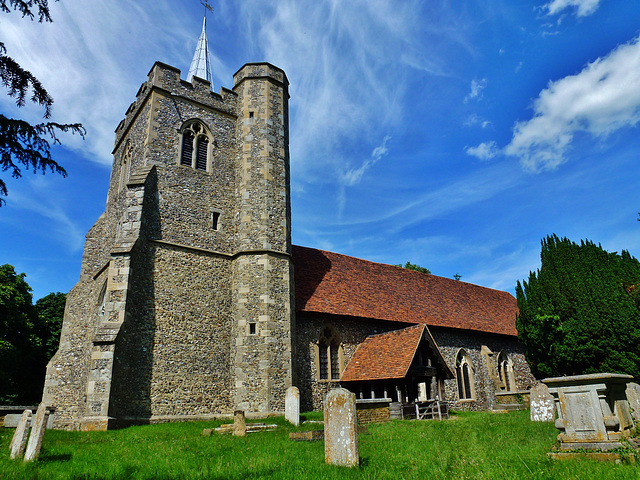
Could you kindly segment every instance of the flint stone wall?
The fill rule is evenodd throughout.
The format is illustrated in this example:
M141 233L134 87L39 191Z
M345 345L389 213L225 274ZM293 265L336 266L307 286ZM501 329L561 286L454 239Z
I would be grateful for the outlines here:
M515 337L477 332L456 330L433 326L430 330L447 363L454 373L456 356L462 347L470 357L474 369L475 395L475 400L458 400L457 384L455 379L445 381L445 388L446 400L452 402L449 407L455 410L476 411L493 409L496 402L496 386L489 372L486 360L481 352L482 346L486 346L496 354L503 350L512 361L517 391L528 390L536 381L531 373L524 356L524 348Z
M481 352L482 346L486 345L496 354L503 349L513 362L514 376L518 390L527 390L536 382L524 357L524 349L515 337L434 327L429 328L450 369L455 372L455 358L460 348L464 348L471 359L474 369L475 399L462 401L457 400L457 384L455 379L445 381L446 400L451 402L451 408L458 410L492 410L496 402L496 387L489 373L485 359ZM405 328L409 324L402 324L366 319L361 319L305 312L297 312L295 343L298 352L296 365L300 388L302 411L323 409L323 399L330 390L342 387L339 381L325 380L318 380L315 350L320 333L325 325L331 325L336 331L341 340L344 352L344 367L348 364L357 347L367 336Z

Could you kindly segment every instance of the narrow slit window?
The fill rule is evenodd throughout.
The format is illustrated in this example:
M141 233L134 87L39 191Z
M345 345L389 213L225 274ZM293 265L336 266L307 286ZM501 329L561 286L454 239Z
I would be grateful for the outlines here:
M256 333L256 323L249 323L249 332L251 335L255 335Z
M220 213L218 212L212 212L211 222L212 224L212 229L217 231L219 228L219 223Z

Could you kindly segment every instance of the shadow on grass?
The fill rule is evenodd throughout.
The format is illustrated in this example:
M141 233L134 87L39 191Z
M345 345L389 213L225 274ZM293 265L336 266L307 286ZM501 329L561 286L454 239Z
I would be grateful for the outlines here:
M72 455L70 454L62 454L52 455L44 454L39 457L38 460L39 463L68 462L72 459Z

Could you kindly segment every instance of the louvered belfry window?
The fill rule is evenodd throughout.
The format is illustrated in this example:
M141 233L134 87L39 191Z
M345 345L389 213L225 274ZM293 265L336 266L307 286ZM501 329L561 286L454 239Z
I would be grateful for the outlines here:
M183 165L191 167L192 165L193 146L194 134L190 130L186 130L183 135L181 161L179 162Z
M204 135L200 135L197 139L196 161L195 168L199 170L207 171L207 163L208 143L208 139Z
M207 171L208 167L209 147L209 139L203 125L197 121L192 121L183 129L181 146L180 161L180 165L188 166L203 171Z

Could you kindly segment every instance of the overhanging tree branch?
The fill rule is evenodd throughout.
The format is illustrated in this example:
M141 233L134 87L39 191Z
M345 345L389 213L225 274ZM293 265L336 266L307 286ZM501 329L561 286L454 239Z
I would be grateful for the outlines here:
M70 132L85 137L86 131L81 124L62 124L54 122L47 122L34 125L19 119L12 119L0 114L0 171L9 171L13 178L21 178L23 168L37 172L54 172L66 177L68 172L51 157L51 145L60 144L57 133L62 132ZM8 90L8 95L16 100L16 106L24 107L27 96L31 92L30 101L44 107L44 119L50 119L53 99L35 76L23 68L12 58L6 55L6 46L0 41L0 81ZM47 0L0 0L0 12L9 13L13 10L20 12L22 16L34 20L34 13L37 9L38 22L52 22ZM6 183L0 178L0 196L8 196ZM0 206L7 202L0 197Z

